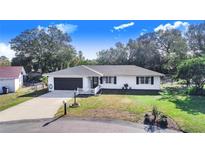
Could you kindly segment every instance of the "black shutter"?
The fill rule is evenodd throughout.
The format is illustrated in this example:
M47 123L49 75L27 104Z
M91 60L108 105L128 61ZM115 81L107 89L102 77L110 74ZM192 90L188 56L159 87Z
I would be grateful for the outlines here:
M136 84L139 84L139 77L136 77Z
M114 84L116 84L117 83L116 76L114 78Z
M100 84L103 84L103 81L101 76L100 79Z
M151 79L151 83L153 86L154 82L154 77L152 75Z

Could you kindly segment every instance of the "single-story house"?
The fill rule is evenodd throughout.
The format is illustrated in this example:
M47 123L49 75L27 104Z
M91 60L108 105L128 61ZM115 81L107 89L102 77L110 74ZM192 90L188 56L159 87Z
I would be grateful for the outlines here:
M0 66L0 93L2 93L2 87L4 87L8 88L8 91L11 92L16 92L19 88L23 86L23 76L27 74L26 73L23 67L21 66Z
M46 74L43 75L48 77L48 87L49 91L60 90L77 90L77 94L95 94L99 92L99 91L111 93L130 91L131 92L137 92L141 91L146 92L160 92L160 77L165 76L163 74L133 65L83 65L79 66L73 67Z

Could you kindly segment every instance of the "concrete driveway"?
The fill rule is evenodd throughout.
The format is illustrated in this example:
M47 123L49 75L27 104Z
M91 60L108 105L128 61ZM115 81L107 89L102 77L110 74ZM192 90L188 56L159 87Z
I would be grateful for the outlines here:
M55 114L62 104L63 99L72 98L74 94L73 91L53 91L38 97L37 97L25 102L0 112L0 122L7 121L21 120L30 119L35 119L50 118L54 117Z
M153 131L148 131L146 127L148 127L147 126L137 123L130 122L118 120L100 119L102 120L96 119L82 119L66 117L61 117L63 118L55 119L49 119L27 120L20 121L4 122L0 122L0 133L151 133L149 132L156 133L179 133L178 131L169 129L162 129L154 128Z

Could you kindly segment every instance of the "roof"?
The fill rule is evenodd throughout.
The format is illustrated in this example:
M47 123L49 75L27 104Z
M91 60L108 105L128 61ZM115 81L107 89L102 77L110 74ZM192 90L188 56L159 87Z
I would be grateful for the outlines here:
M47 76L163 76L165 75L154 71L153 71L140 67L133 65L83 65L79 66L73 67L58 71L46 74L44 75Z
M11 79L18 78L20 74L21 73L25 74L25 71L23 67L21 66L0 66L0 79Z
M95 70L92 70L83 65L80 66L72 67L61 70L55 72L49 73L44 74L44 76L101 76L103 75L99 73L94 71Z

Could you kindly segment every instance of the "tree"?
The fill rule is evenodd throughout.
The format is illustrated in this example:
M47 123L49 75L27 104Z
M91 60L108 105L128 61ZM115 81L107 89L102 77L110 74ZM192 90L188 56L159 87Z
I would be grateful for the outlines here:
M32 70L37 71L43 72L42 73L54 71L67 67L72 60L72 59L76 54L76 52L74 48L69 44L71 41L70 35L69 37L67 33L64 33L56 27L55 26L51 26L46 29L41 29L37 28L29 30L27 30L23 32L10 41L11 47L15 52L16 50L16 57L12 60L12 64L20 64L24 66L28 73Z
M161 71L161 56L157 49L156 43L154 39L153 38L153 33L148 33L139 37L138 39L134 40L129 40L127 47L129 54L129 64L132 64L150 69L158 71Z
M168 30L161 30L156 32L154 38L156 41L157 49L160 53L163 60L163 66L165 70L171 74L175 74L177 70L177 65L183 60L187 58L188 47L187 46L186 40L182 35L181 31L175 29L172 29Z
M85 58L82 51L78 51L78 53L73 59L70 64L70 66L74 67L72 66L85 65L94 65L95 64L96 65L97 64L96 60L92 60L86 59Z
M116 43L114 48L111 48L107 50L103 50L98 52L97 55L97 62L100 64L127 64L128 62L128 55L126 47L121 42L117 42L119 43Z
M10 62L8 58L4 56L1 56L0 59L0 66L10 66Z
M199 58L194 58L186 60L183 61L177 68L177 78L182 79L187 81L187 85L191 83L193 83L195 85L196 89L196 93L198 94L202 94L203 92L203 88L205 84L205 57L197 57Z
M201 56L205 55L205 23L201 23L201 24L190 25L186 34L187 39L189 44L190 49L192 50L195 56Z

